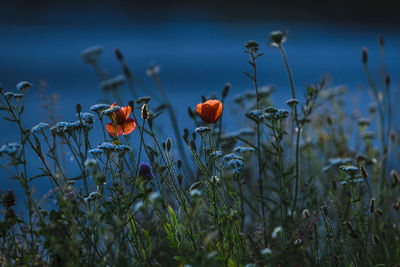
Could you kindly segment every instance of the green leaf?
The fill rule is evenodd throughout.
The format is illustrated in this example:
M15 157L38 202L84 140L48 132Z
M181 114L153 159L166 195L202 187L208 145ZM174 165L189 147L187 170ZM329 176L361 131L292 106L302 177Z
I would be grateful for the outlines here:
M143 228L141 230L145 236L146 240L147 246L151 252L151 250L152 244L150 236L148 232L148 231Z
M173 210L169 204L168 207L169 212L171 215L173 222L174 229L176 227L178 223L177 224L177 219L175 214Z
M179 262L186 264L190 264L191 262L190 260L182 256L173 256L173 260L174 259Z

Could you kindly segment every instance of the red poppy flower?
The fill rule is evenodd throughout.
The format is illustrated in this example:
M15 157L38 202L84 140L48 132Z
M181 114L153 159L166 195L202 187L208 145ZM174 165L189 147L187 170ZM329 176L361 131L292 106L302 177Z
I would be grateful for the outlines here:
M223 108L223 104L218 100L207 100L206 102L197 104L196 109L196 110L198 114L205 123L216 123L219 118L222 114Z
M130 106L121 107L121 108L115 112L111 114L111 120L113 121L105 125L108 133L113 137L124 135L126 135L132 132L136 127L136 123L134 119L130 118L129 117L129 116L131 112L131 108ZM118 105L114 102L110 107L110 109Z

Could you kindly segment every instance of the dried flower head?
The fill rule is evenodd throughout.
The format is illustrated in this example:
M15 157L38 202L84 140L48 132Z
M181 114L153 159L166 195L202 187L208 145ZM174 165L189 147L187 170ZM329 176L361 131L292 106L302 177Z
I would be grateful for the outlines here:
M81 52L81 56L84 62L88 64L95 64L102 53L103 51L103 47L101 46L93 46L95 47L90 47Z
M270 41L270 43L272 46L279 47L288 40L287 39L286 33L283 32L278 30L279 31L274 31L270 33L269 37Z
M147 120L148 119L150 114L148 108L147 104L143 104L143 105L141 109L141 116L143 120Z
M2 196L3 204L6 208L10 208L12 206L16 205L16 199L14 194L12 190L7 190L7 193L6 193Z

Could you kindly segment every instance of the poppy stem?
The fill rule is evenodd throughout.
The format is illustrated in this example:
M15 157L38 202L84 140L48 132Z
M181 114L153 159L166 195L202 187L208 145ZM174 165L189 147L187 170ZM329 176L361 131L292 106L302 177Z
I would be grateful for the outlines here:
M183 160L185 169L187 171L187 175L194 177L188 161L180 133L178 122L171 104L169 101L164 89L158 76L155 72L151 76L154 80L154 81L162 96L164 103L167 107L168 111L168 113L171 119L174 132L178 144L178 148Z
M293 105L295 106L291 108L294 109L295 121L297 130L296 135L296 139L295 160L295 184L294 197L292 210L295 211L297 203L298 194L299 186L299 155L300 145L299 147L300 141L301 125L300 125L298 117L297 105ZM286 69L288 76L291 89L292 97L294 99L296 99L293 77L289 66L285 51L282 44L280 44L279 47L282 56Z
M260 134L260 122L258 119L256 123L257 135L257 150L258 172L258 185L259 189L262 219L263 229L264 244L266 247L268 240L266 231L267 227L266 222L265 206L264 193L264 185L262 175L261 147ZM249 63L253 70L253 75L246 75L251 78L254 88L256 92L256 110L258 111L260 107L259 106L260 97L259 94L257 78L257 74L256 59L262 55L257 53L258 49L258 43L255 47L251 46L247 47L246 53L250 54L250 59Z

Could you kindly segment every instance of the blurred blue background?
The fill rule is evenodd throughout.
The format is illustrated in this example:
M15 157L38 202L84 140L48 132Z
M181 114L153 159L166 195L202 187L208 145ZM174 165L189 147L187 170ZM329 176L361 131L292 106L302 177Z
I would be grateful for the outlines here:
M363 114L369 101L366 89L361 94L359 89L367 86L360 59L361 46L365 46L369 49L370 66L374 75L378 75L380 66L378 36L384 36L386 47L386 66L392 77L394 94L398 95L400 52L399 20L396 12L400 7L398 1L386 1L378 6L372 1L345 1L301 1L301 5L295 0L282 3L275 1L205 1L200 4L184 1L133 1L128 4L121 1L106 2L98 1L75 2L51 1L3 1L0 5L0 81L5 89L12 91L17 83L23 80L29 81L35 85L28 93L25 117L25 125L30 128L48 117L40 107L40 92L39 80L47 81L46 94L58 94L56 114L61 121L75 121L75 104L80 103L84 111L88 111L91 105L98 103L103 96L94 71L89 65L84 64L80 56L81 51L90 46L101 45L105 48L100 62L111 78L122 73L121 68L113 53L115 47L120 48L132 72L146 85L156 91L153 81L145 74L150 64L160 66L160 78L179 118L180 128L194 128L187 114L187 106L194 108L202 95L220 94L225 83L230 82L232 87L224 112L230 114L233 96L251 88L251 83L242 72L249 69L246 55L243 51L245 42L252 39L256 40L265 54L259 61L259 79L261 85L273 85L277 87L273 99L277 106L284 107L285 100L291 97L287 77L279 51L267 45L268 32L289 29L290 39L285 46L294 77L299 100L307 83L317 83L325 75L332 77L331 85L347 85L351 95L363 94L364 100L358 107ZM16 126L1 120L0 143L16 141ZM1 190L20 188L15 181L7 180L7 174L0 170L2 178ZM226 129L236 130L244 125L236 125L238 120L224 120ZM126 93L125 104L131 99L128 89L124 87ZM166 134L173 134L167 122ZM31 170L34 174L37 165L31 164ZM92 137L100 139L101 135Z

